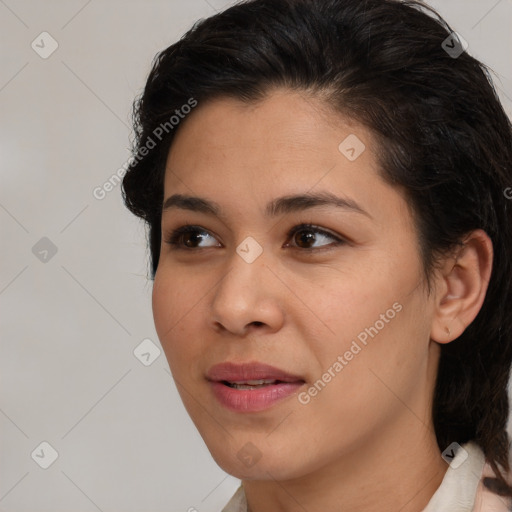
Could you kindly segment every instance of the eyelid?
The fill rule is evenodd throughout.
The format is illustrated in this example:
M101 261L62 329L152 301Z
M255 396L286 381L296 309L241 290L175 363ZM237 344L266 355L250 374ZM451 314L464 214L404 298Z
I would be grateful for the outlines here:
M352 245L351 240L347 237L332 233L331 231L311 223L306 222L294 225L287 233L287 240L292 239L296 232L309 230L331 239L335 242L318 247L313 247L305 248L294 246L287 241L283 247L305 252L319 252L325 250L329 250L341 245ZM197 251L219 246L197 247L188 248L179 243L179 239L183 234L191 232L205 233L214 238L218 238L211 231L199 225L186 223L171 231L168 235L163 237L165 243L172 246L172 250Z
M304 248L296 247L291 245L291 248L295 249L299 249L304 252L305 251L319 251L325 249L330 249L334 246L342 244L349 244L348 240L341 236L333 233L326 229L311 223L302 223L292 227L287 234L288 239L291 239L296 232L303 230L307 230L314 231L332 239L335 240L335 244L328 244L320 247ZM290 245L287 242L286 247L290 247Z
M213 235L211 231L198 225L194 224L185 223L179 227L175 229L170 231L169 234L163 237L164 242L172 246L176 251L181 249L191 251L195 250L196 251L200 249L206 249L204 248L187 248L180 245L177 241L181 235L191 232L195 232L206 233L214 238L217 238L217 235Z

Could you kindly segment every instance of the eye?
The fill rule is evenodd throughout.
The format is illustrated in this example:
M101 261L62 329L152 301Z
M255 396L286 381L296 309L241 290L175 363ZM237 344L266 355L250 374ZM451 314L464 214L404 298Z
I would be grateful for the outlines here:
M170 233L169 237L165 238L165 242L176 249L193 249L197 248L196 244L213 237L211 236L209 232L198 226L190 225L184 225ZM210 247L219 244L209 244Z
M292 241L292 244L288 243L283 247L289 247L295 249L302 249L305 251L311 251L316 249L320 249L325 246L337 246L346 243L346 241L335 235L325 230L311 224L300 224L292 228L287 235L287 239ZM190 250L211 247L219 247L220 243L215 243L214 238L209 232L199 226L191 225L184 225L171 232L170 234L164 241L175 249ZM200 246L199 244L210 239L210 243L206 245ZM334 242L329 243L320 243L322 242L329 239ZM314 244L319 242L320 244L315 247Z
M335 246L345 243L341 238L330 233L325 230L310 224L302 224L292 228L288 233L288 239L292 239L295 245L291 246L293 248L298 248L306 250L312 250L330 245ZM316 247L310 245L318 241L326 240L327 239L334 240L334 243L328 244L322 244ZM285 246L290 246L289 244Z

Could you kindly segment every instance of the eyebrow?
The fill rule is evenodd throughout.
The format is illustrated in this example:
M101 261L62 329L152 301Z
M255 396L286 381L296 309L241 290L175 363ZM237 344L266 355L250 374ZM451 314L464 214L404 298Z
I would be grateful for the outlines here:
M333 206L351 212L362 214L372 219L372 216L353 200L349 198L341 198L329 192L325 192L308 193L296 195L290 195L277 198L269 202L266 207L265 215L270 218L290 213L302 211L312 208L323 206ZM175 208L221 217L222 209L217 203L204 198L180 194L175 194L165 199L162 212Z

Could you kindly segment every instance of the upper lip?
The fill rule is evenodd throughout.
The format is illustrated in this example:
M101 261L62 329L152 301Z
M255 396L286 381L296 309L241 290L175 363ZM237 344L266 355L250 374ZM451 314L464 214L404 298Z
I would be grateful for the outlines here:
M220 382L224 381L231 382L245 382L255 380L273 380L285 382L304 382L303 378L267 364L256 362L248 362L242 363L226 362L215 365L209 369L206 376L208 380Z

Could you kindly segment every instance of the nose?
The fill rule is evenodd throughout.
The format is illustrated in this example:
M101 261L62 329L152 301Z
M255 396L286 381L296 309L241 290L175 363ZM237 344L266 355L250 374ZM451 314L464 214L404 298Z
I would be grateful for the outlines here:
M262 253L253 263L247 263L235 252L230 261L229 269L219 283L212 297L211 306L211 321L215 330L219 331L226 331L239 336L243 336L257 330L270 333L277 331L282 327L284 319L283 304L285 286L275 277L275 273L270 270Z

